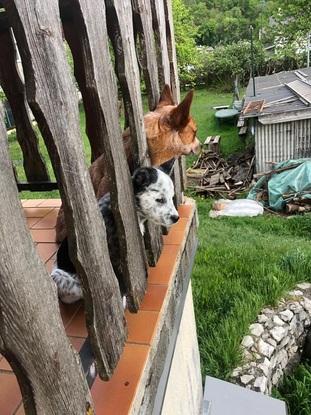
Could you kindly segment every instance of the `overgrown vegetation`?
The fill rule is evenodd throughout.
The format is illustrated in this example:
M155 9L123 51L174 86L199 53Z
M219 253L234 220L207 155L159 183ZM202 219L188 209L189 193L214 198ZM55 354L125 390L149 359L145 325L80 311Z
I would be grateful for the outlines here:
M279 0L244 1L240 0L173 0L177 51L178 55L180 76L182 85L204 85L222 87L225 91L231 88L235 76L239 75L241 84L245 86L250 76L250 25L254 27L254 62L256 75L264 75L283 70L295 69L306 65L306 55L305 50L307 34L310 30L309 24L311 16L311 3L307 0L288 0L284 3ZM273 46L272 53L266 50L265 46Z
M289 411L289 415L310 415L311 413L311 366L310 362L304 362L298 366L292 375L285 377L281 385L278 390L273 390L273 396L277 398L285 400Z
M295 217L291 219L271 215L254 218L233 218L211 219L207 216L211 204L205 200L197 199L200 220L199 235L199 246L192 276L196 317L203 373L225 379L229 376L233 368L241 364L240 343L249 326L255 319L261 308L269 304L273 305L280 298L299 281L311 280L311 256L310 245L311 217Z

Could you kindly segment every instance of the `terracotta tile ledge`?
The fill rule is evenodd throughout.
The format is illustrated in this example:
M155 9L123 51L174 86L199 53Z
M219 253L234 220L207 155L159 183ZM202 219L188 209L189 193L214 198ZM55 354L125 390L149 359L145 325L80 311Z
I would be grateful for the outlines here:
M170 230L168 235L164 236L164 247L156 267L149 268L147 291L139 312L135 314L125 313L128 326L128 337L124 351L113 376L109 382L103 382L97 377L91 389L97 415L125 415L131 413L138 413L143 397L143 389L140 384L146 382L153 364L156 358L157 350L165 320L166 313L172 308L174 296L178 295L178 287L184 282L178 281L177 270L186 245L188 235L193 223L197 223L195 204L191 199L186 199L186 203L179 207L180 220ZM27 222L33 238L37 245L38 252L50 272L54 261L58 245L54 243L55 237L55 232L54 228L57 214L61 203L59 199L31 200L22 201ZM24 415L20 391L15 377L7 361L0 354L0 415ZM81 303L70 305L59 304L61 313L66 332L73 345L79 352L87 336L83 307Z

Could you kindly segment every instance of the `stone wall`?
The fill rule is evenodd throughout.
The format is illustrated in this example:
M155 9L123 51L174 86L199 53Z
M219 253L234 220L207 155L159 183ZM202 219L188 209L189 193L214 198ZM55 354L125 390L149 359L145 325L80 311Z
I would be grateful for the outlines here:
M249 327L249 334L245 336L242 342L242 346L244 358L244 364L233 371L231 381L247 388L265 393L270 394L272 387L277 385L283 375L299 362L305 339L309 329L311 321L311 283L303 283L297 285L296 289L288 293L285 300L283 298L275 309L269 308L263 309L257 318L256 322Z

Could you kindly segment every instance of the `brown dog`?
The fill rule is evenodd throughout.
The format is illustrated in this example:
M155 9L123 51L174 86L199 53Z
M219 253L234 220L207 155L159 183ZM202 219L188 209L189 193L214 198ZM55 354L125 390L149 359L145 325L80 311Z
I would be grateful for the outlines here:
M182 102L176 106L173 99L169 85L165 85L164 89L161 95L159 103L154 111L147 113L144 117L144 122L149 154L152 166L159 166L165 162L173 158L192 153L197 153L200 148L200 143L196 136L197 128L195 123L190 114L190 108L193 97L193 91L190 91ZM93 162L89 169L91 179L97 199L99 199L109 191L109 181L103 154ZM131 138L129 128L123 132L123 145L131 173L133 169L133 161L131 151ZM56 225L56 241L61 242L66 236L66 229L63 209L61 208L58 215Z

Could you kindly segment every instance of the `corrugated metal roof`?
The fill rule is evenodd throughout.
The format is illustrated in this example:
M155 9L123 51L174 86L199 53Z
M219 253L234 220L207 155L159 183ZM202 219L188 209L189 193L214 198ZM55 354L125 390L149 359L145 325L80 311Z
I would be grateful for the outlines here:
M292 91L301 99L306 102L306 106L307 105L311 104L311 85L299 79L286 84L287 87Z
M297 71L285 71L271 75L259 77L255 77L256 96L253 96L253 89L252 78L249 82L246 92L244 107L245 108L249 102L254 101L265 100L265 104L259 116L263 116L267 114L280 113L303 110L309 106L308 100L303 100L292 90L285 85L297 81L302 82L301 79L305 79L307 82L305 88L300 90L303 95L307 89L306 95L309 99L308 90L308 83L311 82L311 68L304 68ZM254 116L252 113L248 116Z

